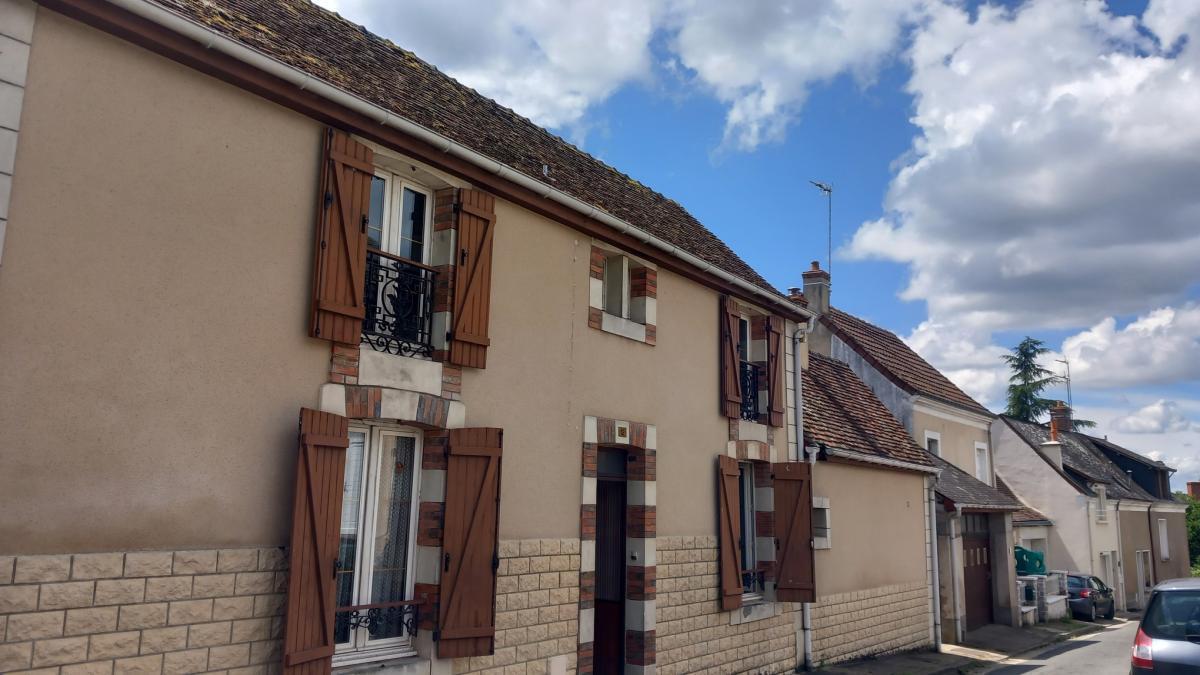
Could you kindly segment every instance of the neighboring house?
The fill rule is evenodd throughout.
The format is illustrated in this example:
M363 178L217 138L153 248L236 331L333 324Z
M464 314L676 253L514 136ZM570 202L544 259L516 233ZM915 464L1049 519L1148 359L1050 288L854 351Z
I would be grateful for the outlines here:
M1021 504L1021 508L1012 514L1014 533L1014 540L1016 544L1030 550L1046 554L1048 549L1050 538L1050 528L1053 524L1045 515L1021 502L997 473L997 488L1006 495Z
M814 607L813 661L819 665L877 653L919 648L934 643L932 572L930 543L933 463L868 388L843 362L811 352L803 376L804 427L806 443L817 450L813 472L814 536L816 567L817 603ZM852 608L856 611L852 624L830 619L837 611Z
M810 313L787 300L682 207L445 76L410 53L304 0L2 0L4 125L17 145L0 206L7 230L0 267L0 633L0 671L232 671L243 667L315 674L366 668L383 673L791 672L810 657L831 660L928 643L925 455L901 442L826 435L817 412L812 433L829 461L805 464L795 381ZM810 387L852 388L831 399L856 411L869 399L847 370L820 359ZM811 549L815 481L827 547ZM873 633L864 617L877 605L890 608ZM875 425L887 418L878 406L864 410Z
M1016 595L1012 516L1021 504L996 489L988 430L994 416L950 381L891 332L830 306L830 275L815 263L804 274L803 298L808 309L820 316L809 349L844 362L862 379L917 443L939 460L937 527L942 637L949 642L962 642L965 633L992 622L1018 626L1020 609Z
M1184 506L1174 500L1169 490L1169 468L1158 463L1111 443L1070 429L1070 409L1060 403L1051 410L1051 425L1033 424L1002 416L992 430L998 473L1015 496L1053 521L1044 544L1048 568L1078 571L1095 575L1115 589L1120 608L1142 609L1155 582L1188 574L1187 554L1178 552L1185 542Z

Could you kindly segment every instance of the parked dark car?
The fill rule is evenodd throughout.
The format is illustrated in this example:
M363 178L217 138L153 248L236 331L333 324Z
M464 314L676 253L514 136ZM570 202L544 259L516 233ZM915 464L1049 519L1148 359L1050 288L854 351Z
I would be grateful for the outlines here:
M1194 674L1200 672L1200 577L1162 582L1154 588L1145 613L1137 631L1133 647L1131 669L1131 675L1171 675Z
M1069 574L1067 578L1068 586L1068 600L1070 609L1073 615L1087 620L1094 621L1101 616L1106 619L1112 619L1115 613L1115 598L1113 590L1096 577L1082 574Z

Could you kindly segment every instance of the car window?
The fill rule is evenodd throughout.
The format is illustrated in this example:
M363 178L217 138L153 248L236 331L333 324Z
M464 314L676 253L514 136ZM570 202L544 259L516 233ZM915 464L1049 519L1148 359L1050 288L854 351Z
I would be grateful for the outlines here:
M1074 589L1080 589L1084 586L1082 578L1072 576L1068 578L1068 584L1069 588Z
M1200 637L1200 591L1169 591L1156 593L1153 597L1142 623L1142 628L1148 636L1158 639L1174 639L1181 640L1190 637Z
M1103 590L1104 587L1101 581L1098 578L1092 577L1089 580L1089 584L1091 588L1098 590Z

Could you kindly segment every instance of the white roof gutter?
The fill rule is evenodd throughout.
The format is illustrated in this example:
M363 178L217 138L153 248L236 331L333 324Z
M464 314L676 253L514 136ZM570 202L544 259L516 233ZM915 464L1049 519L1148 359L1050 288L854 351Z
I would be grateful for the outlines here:
M573 210L654 247L698 269L764 300L768 303L785 307L790 311L811 317L813 312L798 306L776 293L756 286L658 237L555 188L381 107L257 51L148 0L108 0L111 4L253 67L373 120L384 126L392 127L539 195L557 202Z
M924 473L939 475L941 470L935 467L899 460L848 450L833 448L827 446L825 450L826 455L859 462L909 470Z

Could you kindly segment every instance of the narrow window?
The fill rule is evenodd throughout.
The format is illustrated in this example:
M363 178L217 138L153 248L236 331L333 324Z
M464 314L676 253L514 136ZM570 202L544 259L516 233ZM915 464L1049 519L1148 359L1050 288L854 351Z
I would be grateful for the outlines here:
M1107 491L1106 486L1098 485L1096 488L1098 504L1097 513L1097 522L1107 522L1107 510L1108 506L1107 501Z
M614 253L605 259L603 284L604 288L604 311L608 314L622 318L629 318L630 281L629 274L629 258Z
M1162 561L1167 561L1170 559L1168 526L1166 518L1159 518L1157 521L1157 526L1159 539L1160 557Z
M813 497L812 523L813 531L813 548L818 549L831 549L831 514L829 497Z
M416 513L414 461L418 454L418 436L412 433L373 427L351 430L346 459L338 558L335 564L335 591L336 595L335 638L339 662L352 663L372 658L411 653L411 636L405 627L405 619L410 616L411 608L403 603L412 599L413 579L411 571Z
M753 463L742 461L739 465L739 490L741 533L741 541L739 542L741 567L744 592L748 594L762 593L763 589L763 576L757 568L756 551L756 511L754 491L754 472Z
M991 478L990 461L988 447L984 444L976 444L975 451L976 478L986 484L991 485Z
M926 431L925 436L926 448L929 453L935 456L940 456L940 434L936 432Z

